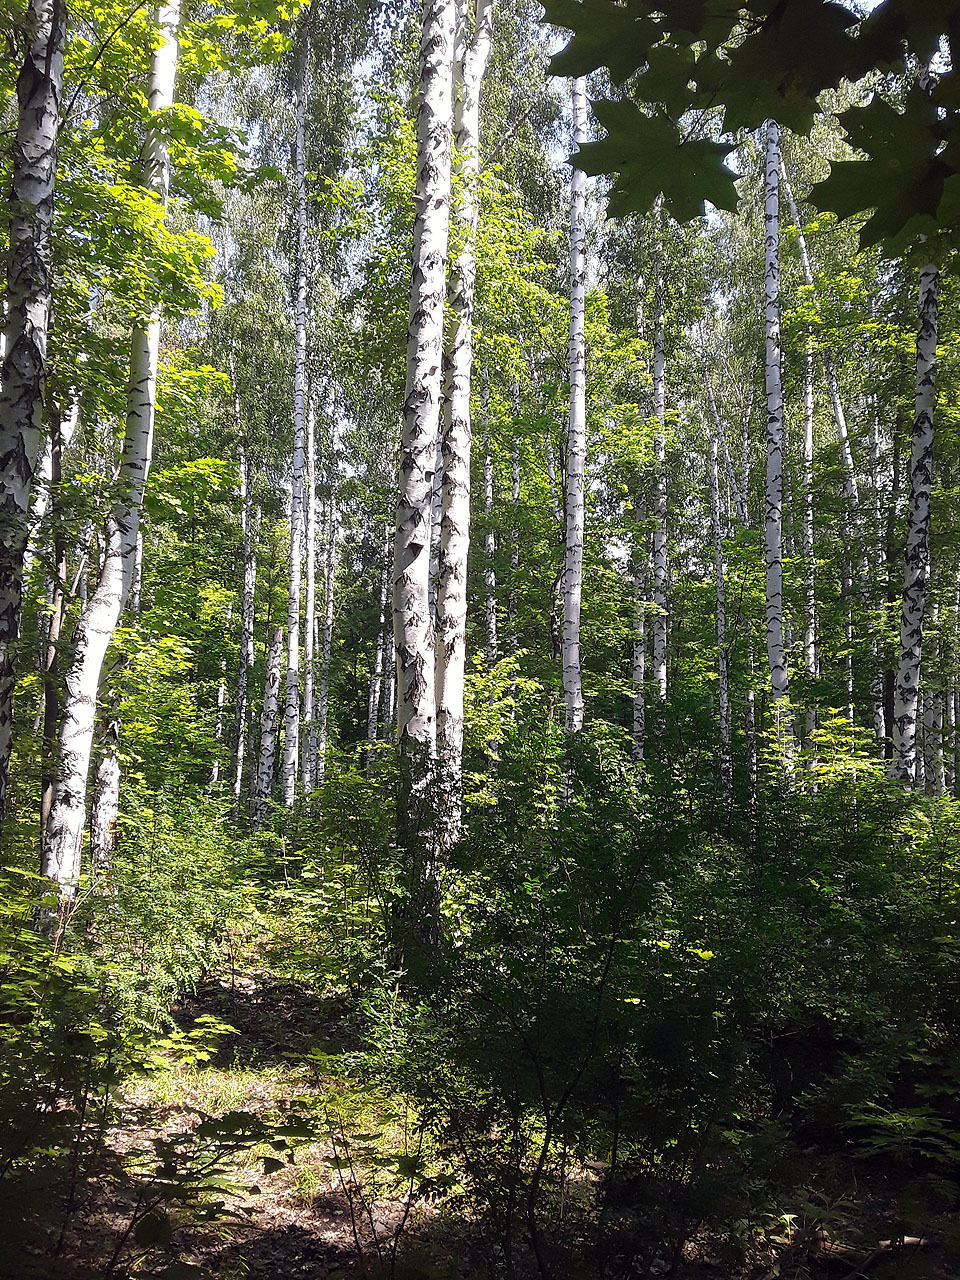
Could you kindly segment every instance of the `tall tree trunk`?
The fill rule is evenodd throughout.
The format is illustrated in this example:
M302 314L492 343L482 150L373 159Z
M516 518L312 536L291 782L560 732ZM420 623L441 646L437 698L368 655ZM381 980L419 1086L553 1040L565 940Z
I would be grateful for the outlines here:
M726 604L722 529L720 506L718 458L718 439L716 434L711 436L709 460L709 493L714 560L718 674L718 706L721 783L724 795L729 798L732 792L732 722L729 689L726 623Z
M496 579L495 557L496 553L496 536L493 524L494 498L494 468L489 425L487 422L484 439L484 511L486 526L484 541L484 575L485 595L486 663L488 671L495 667L498 657ZM488 410L486 406L484 416L486 420Z
M296 104L296 206L297 228L296 268L294 400L294 432L290 508L290 545L287 632L286 693L282 774L282 798L285 808L292 808L295 801L299 756L301 565L302 567L303 481L305 442L305 412L307 369L307 199L305 122L309 89L310 45L306 40L302 55L303 60Z
M317 751L313 785L318 788L324 785L328 731L329 691L334 615L334 600L338 534L338 518L332 476L324 568L324 606L323 629L321 639L321 660L316 712L316 723Z
M442 383L442 348L451 182L452 94L456 0L424 0L420 49L417 124L417 171L406 375L397 506L393 595L393 616L397 658L399 755L397 816L398 842L403 860L404 895L394 917L394 951L398 961L409 957L411 945L430 946L439 931L439 872L434 855L430 790L436 746L434 637L429 602L431 506Z
M646 531L635 538L633 584L634 604L634 635L632 659L633 722L632 729L632 757L637 762L644 760L646 725L646 673L647 611L648 541ZM641 508L640 517L644 516Z
M217 690L214 731L215 754L209 782L212 789L220 782L224 737L225 713L227 694L227 659L225 651L220 660L220 675ZM227 635L232 630L233 606L229 604L226 611L225 622Z
M563 590L562 655L561 659L566 733L577 734L582 730L584 713L580 655L580 626L585 526L584 479L586 456L586 355L585 322L586 222L586 174L574 166L571 177L569 254L570 259L569 385L570 401L567 440L567 477L565 511L565 556ZM588 142L586 94L586 80L580 76L572 82L574 141L579 145Z
M59 739L58 775L43 844L42 873L58 885L63 909L69 911L79 876L87 781L96 717L97 695L104 657L126 602L135 571L143 495L152 455L160 326L158 311L133 331L125 433L118 480L119 494L106 520L104 557L96 589L81 615L75 637L74 656L65 680L66 695ZM152 56L149 107L155 113L172 105L178 50L179 0L171 0L159 9L160 42ZM145 140L141 184L165 206L169 195L170 167L163 134L150 129Z
M261 717L259 756L253 796L253 825L259 830L265 820L273 790L278 721L279 693L283 656L284 628L278 624L274 628L267 647L264 694Z
M449 276L449 307L451 316L442 425L442 480L436 639L436 719L441 843L448 848L459 838L461 828L467 587L470 512L471 418L471 380L473 357L473 319L476 266L475 246L479 209L476 188L479 166L481 85L492 44L493 0L477 0L474 31L462 30L460 57L455 61L453 137L459 180L453 218L461 230L462 244Z
M793 744L787 665L784 646L782 530L783 478L783 408L781 374L779 259L779 126L771 119L766 130L765 199L765 290L767 433L765 541L766 553L766 642L771 688L771 708L776 739L787 769L792 768Z
M254 644L254 622L257 567L256 550L256 527L253 499L254 474L251 456L247 452L242 454L243 500L241 520L243 536L243 561L244 565L237 695L234 724L235 764L233 779L234 811L238 815L243 782L248 726L249 683L255 659Z
M59 519L57 489L62 479L62 445L59 416L56 404L51 404L49 413L51 446L50 465L51 502L53 511L54 576L50 618L43 667L43 734L41 780L40 825L41 838L45 832L53 797L55 778L55 759L57 728L60 716L59 650L63 622L67 604L66 594L67 556L66 539Z
M306 482L304 644L303 724L305 737L302 765L302 782L304 793L308 794L314 789L317 755L317 739L315 717L315 663L314 644L316 629L316 492L315 419L312 396L306 423Z
M918 690L921 663L927 578L929 562L930 504L933 464L938 316L939 270L928 264L920 269L919 280L915 407L913 422L908 525L904 556L904 574L901 607L899 656L894 693L892 778L911 786L915 781L917 762L916 746Z
M15 683L15 648L19 633L23 585L23 561L28 539L30 494L41 445L48 316L51 298L51 251L66 21L65 0L30 0L27 12L27 50L16 84L18 108L17 131L13 145L3 357L0 369L0 819L2 823L7 792L13 731L13 699Z
M658 245L657 252L660 259L655 286L654 313L654 355L653 374L654 408L657 424L654 439L654 499L653 568L652 673L658 705L655 728L659 738L664 728L664 706L667 694L667 634L668 620L667 603L668 591L667 496L665 440L665 296L662 259L662 245ZM659 213L660 233L662 237L662 213Z
M389 575L387 554L385 555L380 575L379 608L379 619L374 661L372 669L368 701L367 740L370 746L367 752L366 770L369 777L372 773L376 754L372 746L380 738L381 703L386 684L385 663L389 662L390 658L385 630L386 622L386 605Z

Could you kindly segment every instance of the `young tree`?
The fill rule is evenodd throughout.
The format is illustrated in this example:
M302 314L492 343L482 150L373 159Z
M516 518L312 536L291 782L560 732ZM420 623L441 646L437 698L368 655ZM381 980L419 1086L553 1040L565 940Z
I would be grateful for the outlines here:
M580 652L580 627L585 525L586 403L585 279L586 267L586 173L574 165L571 175L569 252L570 256L570 313L568 358L570 403L567 439L567 475L565 517L565 546L561 664L565 707L565 726L568 733L577 734L582 730L584 713ZM586 143L588 136L585 78L575 78L572 83L574 139L577 144Z

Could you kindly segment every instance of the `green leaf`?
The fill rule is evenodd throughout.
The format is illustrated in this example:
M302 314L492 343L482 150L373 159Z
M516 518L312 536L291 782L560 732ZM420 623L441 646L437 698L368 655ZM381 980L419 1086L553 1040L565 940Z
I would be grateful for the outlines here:
M790 4L778 5L756 33L748 36L731 54L722 72L722 84L701 83L702 89L715 89L726 108L725 127L732 131L757 127L770 117L798 133L806 133L812 124L817 108L816 96L825 88L836 85L848 72L857 47L847 32L857 17L839 4L817 0L790 0Z
M624 6L608 0L543 0L547 21L573 30L574 34L566 47L552 58L550 68L551 74L569 76L585 75L601 66L607 66L615 83L621 83L645 64L650 49L660 35L657 25L637 6Z
M704 214L707 199L717 207L732 210L736 204L735 174L722 163L730 148L727 144L683 137L674 122L661 115L647 117L634 103L601 101L594 104L595 113L609 136L597 142L583 145L573 161L589 175L619 173L610 198L610 216L649 211L662 192L668 212L681 223Z
M172 1230L168 1217L159 1210L153 1210L142 1218L137 1224L134 1230L134 1239L137 1244L143 1247L167 1247L172 1239Z

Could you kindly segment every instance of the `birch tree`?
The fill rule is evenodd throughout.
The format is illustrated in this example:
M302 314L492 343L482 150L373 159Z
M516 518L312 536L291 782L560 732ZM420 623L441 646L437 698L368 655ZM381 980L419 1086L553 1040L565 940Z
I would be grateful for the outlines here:
M461 25L459 58L455 58L453 135L458 193L452 214L463 241L451 269L448 291L451 320L447 354L441 442L442 464L441 509L437 603L436 664L436 726L440 784L439 799L444 845L450 845L459 837L461 823L464 692L470 504L471 422L471 378L473 358L473 318L476 271L476 237L479 209L476 188L479 166L481 84L492 45L493 0L477 0L473 32Z
M406 350L406 381L398 477L392 606L397 660L399 757L398 842L403 854L406 897L395 918L395 949L401 954L415 937L427 942L438 929L438 879L432 851L428 795L436 746L434 637L429 601L431 507L442 384L443 327L451 184L452 91L456 10L454 0L423 0L417 100L417 158L411 287Z
M710 438L708 475L710 518L714 561L718 686L718 711L720 750L720 773L722 789L728 799L732 793L732 723L729 686L726 616L725 573L723 549L723 531L721 522L717 434L713 433Z
M894 689L893 756L890 765L891 777L909 786L917 780L917 718L927 581L929 565L930 507L933 466L934 432L934 412L937 370L939 269L928 263L919 273L915 400L912 436L908 522L904 554L904 572L900 614L899 653Z
M312 399L307 415L305 449L306 468L305 571L304 614L305 621L304 642L303 722L305 738L302 765L302 781L304 792L308 794L314 787L317 753L317 738L315 718L315 655L314 651L316 630L316 483L315 416Z
M23 584L23 561L29 535L30 495L42 442L42 415L47 353L47 332L51 295L51 253L67 8L63 0L30 0L27 12L27 50L16 82L17 126L12 148L12 172L2 365L0 369L0 822L5 806L12 743L15 646L19 634Z
M281 673L283 660L284 628L278 624L274 628L268 642L263 703L261 713L259 754L253 792L253 820L255 828L260 828L265 821L273 791Z
M667 596L668 560L667 533L667 501L665 439L665 296L662 260L655 280L653 389L656 424L653 453L654 459L653 599L652 638L652 675L658 703L656 730L662 732L663 711L667 693L667 639L668 619ZM662 251L658 246L658 255L662 258Z
M565 512L565 547L561 660L565 710L565 729L570 734L578 734L583 726L584 708L580 656L580 627L585 523L584 480L586 457L586 355L585 322L586 224L586 174L574 166L571 174L569 252L570 260L570 312L568 356L570 405L567 438L567 478ZM585 78L579 77L572 81L574 141L579 145L588 141Z
M79 877L87 779L96 719L97 695L104 657L118 623L134 577L144 489L152 456L160 330L160 311L154 310L144 323L135 325L131 339L130 374L124 439L118 478L119 495L108 515L105 527L105 550L97 587L81 614L74 641L74 655L65 679L65 699L59 739L58 775L43 843L42 874L58 885L63 910L69 910ZM158 12L159 42L151 58L149 106L154 114L172 105L178 53L177 35L180 13L179 0L168 0ZM165 207L169 197L170 163L162 131L149 127L146 134L141 169L141 184Z
M246 752L249 693L249 683L255 660L254 641L255 599L257 571L255 512L253 498L254 475L252 459L248 450L241 454L242 498L241 528L243 537L243 582L241 608L240 647L234 727L235 765L232 783L235 812L239 812Z
M793 752L793 733L790 713L788 672L784 645L782 531L783 485L783 406L781 372L779 242L779 196L780 136L778 123L769 119L766 128L765 172L765 322L766 340L765 376L767 407L767 447L765 525L766 593L766 641L771 693L771 707L775 736L787 768L791 767Z
M299 757L301 568L302 564L303 482L305 443L305 416L307 365L307 245L306 112L309 84L310 43L305 38L300 83L297 90L295 164L297 240L295 258L296 285L295 304L294 434L290 504L290 548L288 590L286 684L282 775L282 800L286 808L292 808L295 800Z

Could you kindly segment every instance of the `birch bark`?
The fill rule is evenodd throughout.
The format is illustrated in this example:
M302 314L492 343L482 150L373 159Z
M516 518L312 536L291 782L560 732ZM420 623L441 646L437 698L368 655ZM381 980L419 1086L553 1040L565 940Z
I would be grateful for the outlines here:
M492 46L493 0L476 0L474 31L463 33L461 55L455 66L453 136L459 180L453 218L461 229L462 244L450 273L449 304L452 320L446 364L447 371L441 444L442 460L441 516L437 602L436 665L436 726L440 789L439 798L443 845L450 846L459 838L461 826L464 689L470 508L471 420L471 378L473 358L473 318L476 269L476 236L479 213L476 185L479 171L481 85Z
M397 834L403 860L403 897L395 912L393 945L397 960L404 961L412 945L430 947L439 932L439 871L435 859L430 793L436 747L434 632L429 604L431 506L442 383L442 348L451 183L452 93L456 7L454 0L423 0L417 119L417 165L411 287L407 340L407 363L398 487L393 585L393 616L397 663L399 756L398 765Z
M329 690L334 616L334 600L338 534L338 520L335 495L331 490L324 567L324 613L321 643L321 660L316 712L316 760L314 774L314 787L318 789L324 784L328 728Z
M282 797L285 808L292 808L295 800L299 757L301 567L302 563L303 485L305 437L307 295L307 213L305 121L309 84L310 46L308 40L304 47L302 69L296 104L296 152L295 159L297 232L296 265L294 401L294 432L290 508L290 547L287 628L286 690L282 774Z
M766 128L765 183L765 317L766 339L765 379L767 403L767 449L765 527L766 569L766 645L770 675L771 705L775 736L786 769L792 768L793 738L789 699L789 682L784 646L783 611L782 515L783 493L783 410L781 372L779 246L779 126L771 119Z
M654 500L653 565L652 674L658 702L655 728L662 735L664 706L667 693L667 579L668 575L666 458L665 451L665 290L661 264L655 284L654 317L654 357L653 372L654 408L657 424L654 439Z
M51 252L67 7L62 0L30 0L27 15L27 51L17 79L17 129L12 148L12 172L3 352L0 373L0 823L5 806L13 732L14 650L19 634L23 584L23 561L28 539L30 494L42 441L42 412L51 288Z
M727 635L726 630L726 606L722 527L721 522L718 459L718 437L713 433L710 443L709 464L709 496L714 559L716 623L718 666L718 697L721 785L725 796L728 800L732 793L732 721L729 692Z
M495 556L496 552L496 537L493 525L494 497L494 472L492 446L488 420L487 387L485 382L483 401L483 415L486 424L484 438L484 512L486 523L484 543L485 626L486 632L486 661L488 672L497 664L498 652Z
M65 679L65 699L59 739L58 775L43 844L42 873L58 885L63 912L70 909L79 876L86 789L95 726L97 695L104 657L124 607L135 573L143 496L152 455L160 329L159 311L155 311L144 324L133 328L125 432L118 478L119 496L106 519L104 555L97 586L82 613L75 636L74 656ZM149 105L153 113L172 105L178 53L177 34L180 12L180 0L170 0L158 9L160 43L152 54ZM165 206L169 196L170 167L164 139L159 131L148 128L141 169L143 186Z
M567 441L566 532L563 589L562 653L561 657L566 731L573 735L582 731L584 712L580 657L580 627L585 523L584 482L586 455L586 353L585 330L586 214L586 174L574 166L571 178L570 231L569 241L570 273L569 381L570 401ZM578 145L587 142L586 80L580 76L572 82L574 140Z
M926 265L919 272L915 407L913 420L908 525L904 556L904 573L901 606L899 655L894 692L892 778L911 786L916 781L917 757L916 751L918 690L922 651L927 578L929 565L930 505L933 465L938 319L939 270L934 265Z
M273 788L278 721L279 693L283 658L284 630L281 625L276 625L269 642L267 652L264 694L261 716L259 755L253 795L253 821L256 829L262 827L268 811Z
M315 664L314 643L316 631L316 479L315 419L312 397L307 414L305 450L306 454L306 482L304 636L303 722L305 738L302 763L302 782L304 793L309 794L314 788L317 754L317 739L315 717Z
M237 700L234 719L235 765L233 780L234 810L238 814L242 787L246 750L250 676L254 665L254 625L257 567L255 534L256 528L253 500L254 474L252 460L248 452L242 455L243 494L242 521L244 573L241 612L241 626Z

